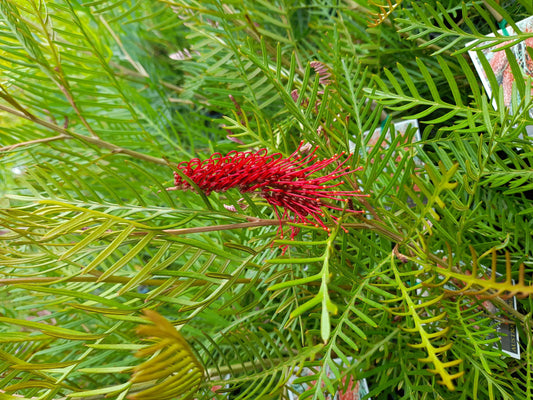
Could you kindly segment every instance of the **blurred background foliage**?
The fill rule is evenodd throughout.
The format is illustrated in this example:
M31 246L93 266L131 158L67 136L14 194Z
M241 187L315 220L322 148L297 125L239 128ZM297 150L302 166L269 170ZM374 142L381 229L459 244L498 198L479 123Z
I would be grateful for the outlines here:
M530 1L416 1L308 0L304 1L78 0L3 0L0 11L0 399L128 398L133 399L283 399L295 394L291 376L308 367L311 373L296 380L308 388L299 398L322 399L365 377L373 399L529 399L533 397L532 284L532 145L526 129L532 122L531 77L515 73L512 91L513 115L504 107L502 90L487 96L466 50L502 44L529 43L533 33L518 31L511 37L498 33L500 16L511 26L533 13ZM165 190L173 185L173 172L180 161L236 150L266 150L289 156L302 141L318 146L319 158L349 151L351 166L364 168L342 186L344 190L360 189L369 195L350 204L364 214L339 213L344 230L328 219L331 234L305 225L293 242L280 240L274 212L261 198L232 191L210 194ZM503 323L519 332L520 359L503 353L497 331ZM420 141L413 127L402 137L392 123L418 118ZM369 133L381 127L382 132L371 146ZM507 299L518 294L516 307Z

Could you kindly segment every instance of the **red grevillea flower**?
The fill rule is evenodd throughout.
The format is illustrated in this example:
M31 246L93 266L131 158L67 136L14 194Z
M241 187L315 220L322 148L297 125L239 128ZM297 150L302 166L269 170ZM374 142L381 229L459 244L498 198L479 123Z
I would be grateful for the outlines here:
M343 211L331 201L349 202L348 197L363 196L359 191L335 189L345 181L333 181L343 176L354 173L362 168L352 169L346 164L350 157L346 157L343 161L338 161L345 153L321 160L315 154L318 146L305 157L299 154L303 141L296 151L286 159L279 153L269 154L265 148L255 152L250 151L242 152L232 151L225 156L215 152L209 159L202 161L197 158L179 163L178 169L208 195L212 192L222 192L235 187L241 192L256 192L273 206L280 223L280 231L283 238L281 221L287 219L304 224L310 223L329 231L323 220L325 216L320 207ZM181 190L192 189L191 185L175 171L175 186L168 190ZM336 165L333 171L325 175L312 177L331 164ZM300 231L295 227L291 227L291 240ZM282 207L284 211L281 216L277 207ZM361 212L347 209L348 212Z

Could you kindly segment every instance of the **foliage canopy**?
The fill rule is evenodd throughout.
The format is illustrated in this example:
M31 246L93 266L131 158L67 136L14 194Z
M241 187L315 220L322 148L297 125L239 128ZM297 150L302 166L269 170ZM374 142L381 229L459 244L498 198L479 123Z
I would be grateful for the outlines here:
M0 399L126 398L138 400L192 398L287 399L289 377L305 366L315 373L297 380L310 385L300 399L323 399L350 379L367 379L372 399L533 399L532 281L533 145L525 130L532 124L531 78L516 73L512 93L513 114L506 109L501 89L488 98L465 51L528 42L533 33L520 31L514 23L533 13L529 1L405 1L377 3L359 0L330 1L108 0L4 0L0 2L0 195ZM294 240L280 239L276 214L263 198L234 190L206 195L200 191L168 191L180 161L260 148L289 157L302 142L317 145L320 159L348 151L350 168L363 170L347 177L340 190L360 190L370 197L354 198L349 207L364 213L324 210L329 231L303 224ZM519 330L521 359L510 358L500 349L496 326L502 319ZM418 119L423 140L414 141L415 129L408 130L405 138L396 133L392 120ZM518 32L510 38L498 33L498 25L488 5ZM373 147L367 133L384 128ZM516 310L506 300L512 295L520 296ZM487 312L487 301L500 311ZM327 376L326 365L337 377Z

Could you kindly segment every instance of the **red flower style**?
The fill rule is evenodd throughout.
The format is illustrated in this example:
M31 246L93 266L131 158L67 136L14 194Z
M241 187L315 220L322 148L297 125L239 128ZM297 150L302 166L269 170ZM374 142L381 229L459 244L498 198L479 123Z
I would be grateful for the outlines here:
M344 181L331 182L338 178L351 174L362 168L352 169L346 164L350 155L341 162L337 162L345 153L321 160L315 154L318 147L304 157L299 154L303 141L296 151L286 159L279 153L269 154L265 148L255 152L250 151L242 152L232 151L225 156L216 153L206 160L202 161L197 158L179 163L178 169L208 195L212 192L223 192L235 187L242 193L256 192L273 206L280 223L281 238L283 235L281 221L287 218L295 222L305 224L310 223L329 232L323 220L325 216L320 207L324 207L334 210L344 210L329 201L349 202L347 197L364 196L357 190L336 190ZM194 189L179 173L174 172L175 186L168 190L181 190ZM322 176L312 177L316 172L321 171L333 163L337 164L332 172ZM297 227L291 227L291 240L300 231ZM281 206L284 210L281 216L277 208ZM348 209L347 212L362 212ZM335 221L339 219L332 216Z

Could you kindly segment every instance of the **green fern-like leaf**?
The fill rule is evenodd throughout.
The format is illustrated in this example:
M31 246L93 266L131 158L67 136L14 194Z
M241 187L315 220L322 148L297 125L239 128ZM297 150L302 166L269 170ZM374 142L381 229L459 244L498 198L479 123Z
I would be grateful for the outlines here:
M128 396L129 399L170 399L180 396L187 397L194 393L202 382L204 373L203 367L182 335L163 317L153 310L144 310L147 319L155 325L145 325L138 328L138 334L152 338L156 343L138 351L136 355L140 357L153 356L149 359L136 367L130 381L134 383L150 383L149 387Z

